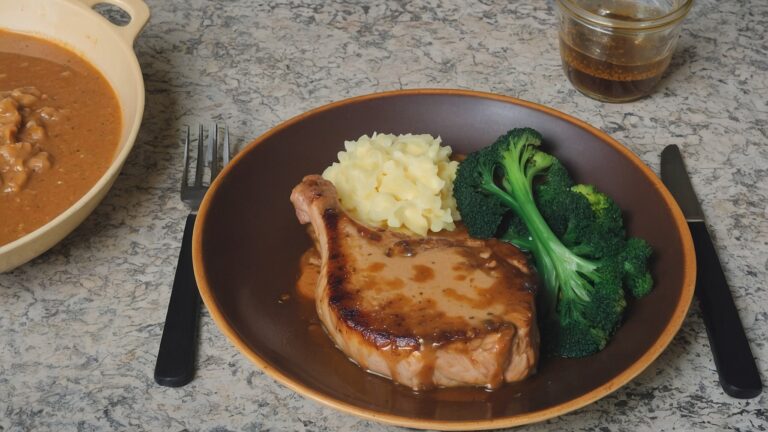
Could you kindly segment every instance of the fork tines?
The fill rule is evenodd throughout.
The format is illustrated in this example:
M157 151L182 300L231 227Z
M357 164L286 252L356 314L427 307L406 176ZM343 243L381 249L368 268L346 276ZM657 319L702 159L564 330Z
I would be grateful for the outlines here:
M223 166L229 162L231 157L228 128L214 123L206 130L202 124L199 125L196 139L192 140L190 126L185 126L184 140L184 161L181 188L182 200L193 206L197 206L208 187L218 174ZM189 174L191 162L190 157L190 148L193 144L197 146L196 152L193 184L189 185ZM207 181L203 181L207 170ZM221 154L221 161L218 155Z

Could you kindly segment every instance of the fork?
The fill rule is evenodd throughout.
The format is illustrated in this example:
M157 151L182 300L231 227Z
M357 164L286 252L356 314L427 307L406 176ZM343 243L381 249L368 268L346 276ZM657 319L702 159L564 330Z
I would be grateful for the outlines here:
M223 127L222 164L219 165L218 151L220 130L218 123L209 127L206 153L204 140L205 132L202 124L198 127L196 164L193 185L189 184L191 138L189 125L185 128L184 143L184 165L180 192L181 200L188 205L191 211L186 220L181 247L166 318L155 367L154 378L159 385L170 387L180 387L190 382L194 376L199 314L201 300L193 272L191 246L192 232L200 204L211 182L215 179L221 168L230 161L230 152L228 128ZM209 169L209 182L203 182L206 165Z

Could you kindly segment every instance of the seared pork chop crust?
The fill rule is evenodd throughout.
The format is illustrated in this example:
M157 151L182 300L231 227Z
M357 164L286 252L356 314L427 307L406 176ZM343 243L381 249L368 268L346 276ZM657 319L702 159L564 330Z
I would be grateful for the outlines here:
M322 261L315 297L317 311L326 331L340 349L362 367L416 389L423 389L440 386L478 385L494 388L504 382L522 379L534 372L538 351L538 332L536 327L534 303L535 278L528 266L526 257L514 247L494 240L471 239L463 232L433 235L422 237L367 227L353 220L341 209L334 186L319 176L307 176L290 195L301 223L311 222Z

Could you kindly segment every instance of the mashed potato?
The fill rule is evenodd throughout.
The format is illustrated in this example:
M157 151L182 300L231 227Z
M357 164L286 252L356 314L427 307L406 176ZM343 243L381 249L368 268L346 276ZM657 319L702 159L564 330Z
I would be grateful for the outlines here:
M407 135L375 134L371 137L364 135L356 141L345 141L345 150L338 153L339 162L334 163L323 172L323 177L333 183L337 189L342 207L357 220L373 226L397 228L404 228L423 236L429 231L454 230L454 222L460 219L452 193L458 162L450 161L451 147L441 146L441 139L426 135Z

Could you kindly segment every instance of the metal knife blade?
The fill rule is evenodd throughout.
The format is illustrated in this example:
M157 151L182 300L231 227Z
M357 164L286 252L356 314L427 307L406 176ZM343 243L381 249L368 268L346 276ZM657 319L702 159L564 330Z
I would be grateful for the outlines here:
M675 198L684 214L687 221L704 221L704 215L694 190L691 183L680 152L676 145L669 145L663 149L661 156L661 172L662 180Z
M762 385L759 373L717 254L705 224L703 212L690 182L679 148L673 144L663 150L661 156L661 178L680 206L688 222L694 244L697 260L697 279L696 292L721 385L728 395L738 398L753 398L761 393Z

